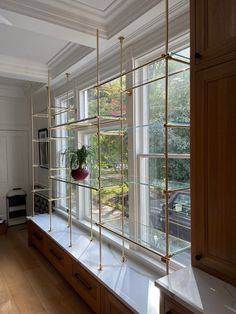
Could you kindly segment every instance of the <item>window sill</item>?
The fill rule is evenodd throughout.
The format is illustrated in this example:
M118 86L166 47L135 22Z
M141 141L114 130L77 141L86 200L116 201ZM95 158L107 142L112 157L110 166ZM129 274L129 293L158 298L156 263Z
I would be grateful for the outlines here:
M54 213L52 216L52 228L49 233L49 214L43 214L28 218L49 236L59 246L69 255L80 262L80 264L104 286L113 293L124 303L128 305L134 312L146 314L155 314L159 306L159 291L154 284L156 279L161 277L160 273L152 271L131 258L127 258L126 262L121 262L120 256L120 252L116 250L113 246L108 244L104 241L102 247L102 270L98 269L99 263L99 255L100 247L96 237L91 241L87 231L77 227L74 222L72 232L72 246L69 245L70 232L66 218Z
M133 260L151 271L156 272L161 276L166 276L166 267L165 263L161 261L160 257L152 253L145 251L145 249L141 249L138 247L135 248L133 244L133 248L125 241L125 256L128 258ZM107 242L107 245L111 246L116 249L120 254L121 258L122 242L120 237L109 232L109 231L102 229L102 236L103 242ZM89 234L91 233L91 222L85 219L79 220L73 216L73 224L78 227L82 229ZM184 266L174 261L170 261L170 273L177 270L182 269ZM93 233L94 237L97 237L99 233L99 227L93 223ZM62 210L57 208L57 213L62 217L67 218L69 214Z

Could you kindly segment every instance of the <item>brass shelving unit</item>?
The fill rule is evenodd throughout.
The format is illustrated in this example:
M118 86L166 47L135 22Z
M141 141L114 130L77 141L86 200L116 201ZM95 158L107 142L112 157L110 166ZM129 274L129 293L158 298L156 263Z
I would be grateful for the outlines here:
M190 65L189 60L178 55L169 53L169 11L168 0L166 0L165 13L166 27L165 38L165 53L149 62L143 64L128 71L124 70L123 50L124 40L123 36L119 38L120 46L120 73L107 80L100 81L100 64L99 41L99 33L97 30L97 82L95 87L97 98L97 115L57 125L52 125L52 116L75 110L75 108L66 107L64 108L51 106L50 88L50 74L48 85L48 100L47 113L34 113L32 104L32 130L34 126L33 121L36 118L48 118L49 137L47 140L49 144L49 171L48 180L49 200L50 204L49 209L49 231L52 231L52 209L51 202L56 199L52 194L53 181L58 182L62 182L68 185L69 191L65 197L69 198L68 219L68 226L70 230L69 246L72 246L72 185L76 185L87 189L97 191L98 195L98 221L95 223L98 228L99 252L99 262L98 269L102 271L103 265L102 253L103 245L102 230L106 230L121 238L122 243L121 254L121 260L125 263L125 242L131 243L148 251L160 257L162 261L166 263L166 272L169 273L170 259L175 255L187 249L188 246L172 252L170 248L169 223L169 194L178 191L186 191L190 189L189 185L185 187L173 188L169 182L168 176L169 168L169 158L173 158L173 153L169 153L168 149L169 145L168 139L170 129L190 129L190 124L185 122L181 123L173 121L169 121L169 106L168 102L169 88L169 78L173 75L184 72L189 69ZM150 185L149 183L143 182L137 178L125 180L125 168L123 156L124 154L124 134L127 128L125 114L123 110L123 101L125 93L131 95L133 90L158 81L159 80L165 80L165 112L164 131L165 137L164 152L161 154L153 154L154 158L160 156L164 158L165 162L165 181L162 189L165 196L165 250L160 252L143 243L143 241L128 236L125 231L125 210L124 191L125 183L130 183L138 185ZM54 131L62 129L68 131L67 141L70 148L70 132L73 130L80 131L89 127L97 128L97 157L98 175L96 179L92 180L76 181L72 180L69 169L64 177L57 173L60 169L65 169L67 168L53 167L52 152L52 142L58 140L65 140L65 137L52 137ZM101 136L104 132L105 126L119 125L119 129L106 131L107 135L115 136L114 134L120 138L120 175L119 180L110 180L110 184L104 184L101 168L102 153L101 148ZM115 186L121 188L121 230L117 230L108 226L102 218L102 191ZM119 79L120 85L120 112L119 116L105 115L101 115L100 100L100 93L107 83L111 82L116 79ZM165 61L165 74L155 78L146 81L135 83L127 88L123 85L123 80L127 75L131 75L147 66L160 61ZM169 64L172 60L185 66L182 69L169 73ZM90 218L91 228L91 241L93 238L93 227L94 223L92 209ZM34 169L39 166L33 163L33 183L34 181ZM182 154L181 158L189 158L189 154ZM33 138L33 131L32 132L33 144L38 141ZM133 128L139 128L146 127L141 125ZM32 149L32 155L34 161L34 149ZM67 83L70 77L67 74ZM69 104L68 99L68 92L67 95L67 104ZM153 185L158 187L158 183Z

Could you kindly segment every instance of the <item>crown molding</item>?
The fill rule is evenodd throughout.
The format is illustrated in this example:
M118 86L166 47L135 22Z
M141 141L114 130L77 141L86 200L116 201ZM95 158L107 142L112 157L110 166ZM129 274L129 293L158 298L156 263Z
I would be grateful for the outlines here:
M81 60L93 51L94 51L94 49L86 46L70 43L60 51L53 59L48 62L48 66L51 71L51 75L53 79L54 78L59 75L64 71L65 71L72 66L72 65Z
M163 0L145 0L141 1L131 0L130 1L126 1L126 5L120 6L113 6L107 10L105 17L106 26L107 28L108 38L110 38L119 32L128 25L130 24L146 12L153 8L155 6Z
M48 68L46 64L44 64L18 58L16 58L8 56L0 55L0 76L4 77L17 79L29 81L43 82L47 82L48 70Z
M98 14L93 14L87 10L81 7L81 8L76 10L72 7L56 1L48 0L50 1L28 0L5 0L0 3L0 8L20 14L24 15L58 25L88 34L95 35L97 27L100 29L100 37L107 38L106 25L105 27L104 18Z
M56 0L5 0L0 2L0 8L34 18L81 32L87 34L95 36L97 28L101 38L108 39L115 35L128 25L161 2L163 0L144 0L140 1L134 0L114 0L111 5L107 7L104 11L90 7L82 3L70 1Z
M133 31L125 38L124 45L124 51L128 54L132 49L134 58L138 58L163 46L165 39L165 24L164 3L161 3L147 14L149 14L150 19L143 18L149 21L149 22L145 24L140 23L141 27L137 27L138 23L133 27ZM169 11L170 33L170 41L180 41L183 46L183 36L184 38L184 45L189 44L189 31L190 27L189 22L189 7L186 0L173 0L172 5ZM89 55L69 69L71 76L71 86L79 86L79 88L83 89L94 84L96 75L96 53L92 51ZM100 59L101 79L104 79L113 75L119 71L119 43L117 39L109 47L100 53ZM65 88L63 87L64 77L60 76L54 79L52 84L57 96L61 93L65 92ZM175 49L175 47L171 45L171 49Z

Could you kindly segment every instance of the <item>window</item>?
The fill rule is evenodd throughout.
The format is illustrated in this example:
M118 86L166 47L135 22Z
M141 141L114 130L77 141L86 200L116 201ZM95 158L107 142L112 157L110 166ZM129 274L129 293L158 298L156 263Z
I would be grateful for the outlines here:
M103 219L109 227L120 229L121 221L121 203L122 191L120 187L121 161L121 150L120 127L120 123L118 120L117 123L107 123L101 126L101 132L100 140L101 146L101 176L103 186L108 187L101 192L101 202L103 209ZM119 80L114 80L104 86L100 93L100 115L104 117L109 116L117 117L120 116L120 84ZM84 128L84 129L80 136L84 144L85 144L93 148L94 154L89 160L90 176L90 180L96 181L98 176L97 161L97 127ZM85 117L92 117L97 115L97 98L95 89L92 88L81 92L81 112L83 112ZM92 214L93 221L98 221L98 207L97 192L93 190L84 189L82 198L87 200L84 204L84 214L85 218L90 219ZM123 159L125 176L127 177L128 165L128 157L127 132L124 132L123 137L124 148L123 155ZM125 197L125 215L127 219L129 215L128 202L128 186L124 189ZM124 99L122 109L124 116L126 113L126 104Z
M56 163L53 168L59 170L55 170L53 174L54 176L62 178L66 181L70 175L70 171L68 169L68 158L66 154L69 144L71 147L75 147L77 141L75 132L71 131L69 132L64 128L58 128L53 131L56 138L61 138L55 141L56 159L55 157ZM76 120L75 113L74 97L73 92L69 92L69 93L60 97L56 99L56 107L62 108L60 110L56 109L54 117L54 125L61 125ZM69 200L68 197L69 193L68 189L68 185L64 182L57 181L56 183L57 197L61 198L57 202L57 207L65 211L68 211L68 204ZM72 186L72 211L74 215L76 215L77 207L77 196L78 192L76 186Z
M145 66L137 75L137 81L149 81L159 78L158 80L138 88L137 95L139 105L136 126L139 127L136 146L137 147L138 169L140 184L139 190L141 197L139 202L140 220L145 223L140 228L140 237L143 242L146 241L149 246L154 249L161 252L166 250L165 218L165 208L166 204L164 191L166 186L165 159L166 145L165 132L165 61L162 60ZM182 257L175 258L184 265L190 262L189 250L190 240L190 195L189 191L190 183L190 131L189 127L190 121L189 66L173 61L169 61L168 94L168 134L168 172L167 177L168 181L169 211L169 231L170 235L169 239L170 253L173 253L184 250ZM189 49L185 49L177 53L180 56L189 57ZM184 192L179 192L183 189Z
M165 60L160 59L143 67L135 72L132 78L136 87L133 91L133 95L123 93L122 108L120 108L120 83L119 79L114 80L103 86L100 91L100 116L104 119L109 116L118 117L123 113L127 120L123 124L123 132L121 132L121 121L102 123L100 131L101 157L101 181L104 188L101 193L102 219L104 226L120 234L122 227L122 199L123 199L125 219L124 224L125 236L140 244L157 252L165 254L166 248L166 202L165 193L168 194L169 228L169 239L170 253L183 252L174 259L184 265L189 264L190 226L190 217L191 209L189 188L190 184L190 131L189 66L169 59L168 84L168 114L166 114L165 84ZM94 222L98 221L98 193L95 189L98 185L98 144L97 126L89 124L72 135L74 148L84 145L92 148L93 153L88 159L88 165L90 173L85 185L89 185L92 189L85 187L73 187L73 210L76 216ZM95 88L90 88L79 92L78 119L91 118L97 116L97 97ZM185 49L175 54L184 61L189 55L189 49ZM56 119L56 123L63 123L68 117L66 113L59 115ZM67 143L63 140L57 147L57 152L62 152ZM61 97L57 100L59 106L66 106L65 98ZM121 169L123 168L125 186L122 191L120 184L122 176ZM150 61L148 56L137 61L139 64ZM60 191L66 192L63 184L59 183L58 187ZM67 208L67 200L60 202L62 208ZM60 131L59 135L68 137L67 131ZM123 86L125 86L130 77L123 80ZM168 117L168 132L166 132L166 117ZM168 182L168 191L166 191L166 178ZM69 101L74 102L72 94ZM64 171L63 176L67 176L68 172ZM164 160L168 154L168 163ZM131 244L131 248L140 249Z

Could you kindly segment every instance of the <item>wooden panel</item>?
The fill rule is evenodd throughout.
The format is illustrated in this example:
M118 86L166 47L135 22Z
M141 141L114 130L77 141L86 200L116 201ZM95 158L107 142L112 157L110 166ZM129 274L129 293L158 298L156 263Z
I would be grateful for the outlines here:
M46 249L46 254L49 260L53 265L61 274L66 275L70 275L71 265L72 261L69 255L52 240L48 237L47 236Z
M28 236L28 240L29 244L33 244L36 248L38 248L43 254L45 250L45 234L34 224L30 221L28 223L28 229L29 231Z
M134 313L121 302L111 293L107 290L108 289L103 288L101 294L101 313L104 314L129 314Z
M236 204L235 200L236 190L236 161L235 163L236 149L235 140L236 134L236 61L225 63L196 73L195 98L192 104L192 133L191 135L192 147L192 244L193 264L198 267L234 284L236 284L236 230L234 226L236 215Z
M69 280L72 285L75 289L80 295L89 305L95 312L99 313L100 309L100 285L96 279L91 275L76 261L72 261L72 270L70 280Z
M192 314L194 313L190 311L178 303L177 302L166 295L162 293L161 294L161 301L160 310L160 314Z
M192 0L191 5L194 10L191 16L195 22L191 25L196 30L192 30L193 37L196 39L196 43L195 52L200 53L201 57L200 59L197 59L197 63L205 62L215 57L224 56L228 53L235 51L236 47L236 0L228 0L224 1L216 0Z

